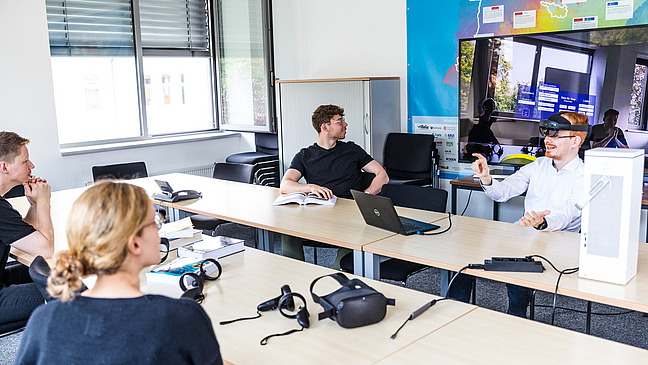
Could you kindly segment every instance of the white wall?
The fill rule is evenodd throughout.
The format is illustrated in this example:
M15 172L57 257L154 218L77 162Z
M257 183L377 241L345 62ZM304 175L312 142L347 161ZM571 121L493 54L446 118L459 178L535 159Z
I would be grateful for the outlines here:
M133 149L62 157L59 148L50 61L45 6L45 0L0 0L0 83L0 130L13 131L31 140L29 147L32 160L37 167L34 174L48 179L54 190L64 189L82 186L84 181L91 181L91 166L105 164L139 160L145 161L150 172L166 171L187 166L198 166L224 160L228 154L252 149L248 139L237 136L223 139Z
M368 76L398 76L401 80L401 131L407 131L407 53L406 0L273 0L273 7L275 59L276 78L284 79L338 78Z

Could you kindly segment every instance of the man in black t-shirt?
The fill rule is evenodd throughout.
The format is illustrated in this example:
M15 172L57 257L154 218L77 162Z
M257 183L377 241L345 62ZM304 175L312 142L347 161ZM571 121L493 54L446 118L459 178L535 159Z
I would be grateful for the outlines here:
M314 112L312 118L312 125L318 133L318 139L316 143L299 151L293 159L281 182L280 189L281 194L300 192L311 193L323 198L331 198L335 196L346 198L351 198L350 189L361 190L373 194L378 194L383 186L389 180L386 172L380 164L371 158L363 149L352 142L345 142L339 141L345 138L347 124L344 118L344 109L334 105L321 105ZM304 261L303 246L303 241L299 238L283 235L282 240L283 255ZM375 175L369 187L362 186L362 170ZM340 259L351 251L347 249L339 249L334 268L338 270ZM303 176L308 183L304 184L298 182Z
M46 258L52 257L54 248L54 233L50 210L51 188L44 179L32 177L31 172L34 166L29 158L29 153L26 146L29 140L21 137L15 133L1 131L0 137L0 277L4 276L5 265L9 251L10 245L34 256L40 255ZM0 325L11 326L29 318L32 311L44 301L34 283L9 285L4 287L0 283ZM21 216L4 197L12 188L22 183L30 207L25 217Z

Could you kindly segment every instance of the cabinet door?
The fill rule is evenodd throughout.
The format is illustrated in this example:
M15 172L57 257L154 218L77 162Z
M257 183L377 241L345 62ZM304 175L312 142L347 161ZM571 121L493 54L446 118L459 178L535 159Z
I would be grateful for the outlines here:
M280 143L280 156L282 168L282 173L287 170L293 157L299 150L316 142L318 136L311 122L312 113L319 105L330 104L337 105L345 109L345 119L348 124L345 141L352 141L365 149L365 136L363 128L364 108L363 81L332 81L330 82L309 82L283 83L279 84L280 109L279 114L279 129L281 138Z

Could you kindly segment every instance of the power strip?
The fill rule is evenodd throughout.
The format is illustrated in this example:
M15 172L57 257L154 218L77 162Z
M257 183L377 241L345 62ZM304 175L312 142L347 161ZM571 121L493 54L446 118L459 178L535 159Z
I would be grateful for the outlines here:
M531 272L542 273L545 269L542 262L533 260L533 258L516 258L494 257L489 260L484 260L484 271L495 271L518 272Z

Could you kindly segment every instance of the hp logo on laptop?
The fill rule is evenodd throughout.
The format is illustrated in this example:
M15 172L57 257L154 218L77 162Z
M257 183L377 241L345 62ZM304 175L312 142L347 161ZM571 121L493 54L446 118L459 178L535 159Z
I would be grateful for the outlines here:
M375 215L378 217L380 217L380 211L377 209L375 209L373 210Z

